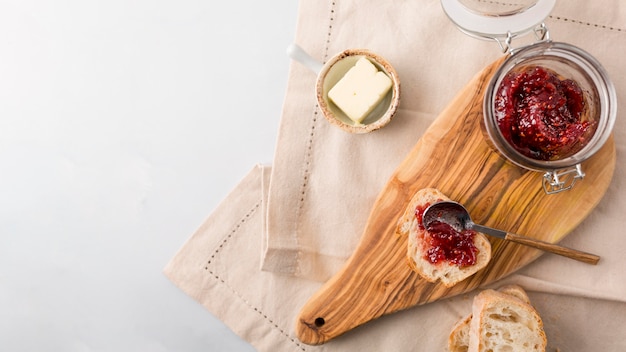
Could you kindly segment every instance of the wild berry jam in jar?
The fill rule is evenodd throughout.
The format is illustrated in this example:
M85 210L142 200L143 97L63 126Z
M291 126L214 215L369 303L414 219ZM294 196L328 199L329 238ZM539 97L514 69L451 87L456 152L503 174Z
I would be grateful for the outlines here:
M581 49L566 43L544 41L517 49L497 68L486 88L483 104L484 116L482 126L487 142L494 150L508 161L525 169L544 173L542 184L547 195L571 189L575 182L586 176L580 164L600 150L611 135L616 117L616 96L615 89L607 73L597 60Z
M582 49L567 43L553 42L545 22L555 5L556 0L535 0L530 4L510 7L488 2L477 5L464 0L440 0L445 13L460 30L469 35L480 39L495 40L508 56L495 71L486 87L483 103L484 120L481 125L489 146L509 162L525 169L544 173L542 183L546 195L571 189L576 181L585 177L581 164L599 151L610 138L616 117L616 92L607 72L593 56ZM519 48L512 45L512 40L532 32L537 42ZM539 67L537 71L524 73L520 76L507 76L519 74L525 67ZM501 85L508 86L502 97L499 89ZM527 79L538 81L529 85L521 83Z
M496 94L494 104L494 111L498 126L504 138L520 153L531 158L541 160L551 160L558 159L572 155L581 150L589 141L597 126L597 122L588 120L586 115L587 103L582 89L574 80L561 78L556 72L541 66L527 66L517 70L509 72L502 80Z

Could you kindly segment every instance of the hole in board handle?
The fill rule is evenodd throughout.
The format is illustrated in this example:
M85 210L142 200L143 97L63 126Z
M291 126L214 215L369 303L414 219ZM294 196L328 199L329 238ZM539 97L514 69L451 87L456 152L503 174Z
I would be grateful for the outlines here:
M314 322L315 326L319 328L320 327L322 327L325 323L325 322L324 318L320 317L317 317L319 318L316 318Z

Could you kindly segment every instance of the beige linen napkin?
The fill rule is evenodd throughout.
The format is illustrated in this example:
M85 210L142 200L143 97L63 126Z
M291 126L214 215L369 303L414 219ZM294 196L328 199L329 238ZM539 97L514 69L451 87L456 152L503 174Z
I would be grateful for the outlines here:
M381 318L320 347L303 346L295 337L293 327L299 309L327 278L338 270L357 245L372 203L391 174L437 115L474 74L501 55L495 43L470 38L458 31L445 16L438 1L397 1L391 2L337 0L326 2L302 0L300 4L296 42L321 61L347 48L367 48L385 57L396 68L402 83L402 98L400 111L388 127L367 135L350 135L327 124L316 106L313 91L315 76L296 62L291 67L273 167L255 167L194 234L166 267L165 274L177 285L260 350L277 351L413 350L418 351L443 350L448 332L454 321L470 311L471 295L456 297ZM626 346L617 327L626 323L626 282L622 269L625 265L626 239L620 234L626 226L625 155L626 123L619 116L615 129L617 153L617 166L612 184L601 204L562 244L602 255L599 266L590 266L548 254L494 286L509 282L519 283L531 291L531 298L545 318L550 346L563 350L624 350ZM626 51L626 9L616 0L599 5L579 0L558 3L547 23L553 39L582 47L601 61L616 84L620 112L624 107L626 80L621 57Z

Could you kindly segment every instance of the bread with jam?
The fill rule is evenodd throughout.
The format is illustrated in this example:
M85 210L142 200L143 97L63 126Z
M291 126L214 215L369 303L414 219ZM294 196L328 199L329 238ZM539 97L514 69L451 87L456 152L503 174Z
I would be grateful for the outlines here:
M439 234L429 232L421 225L423 212L430 205L440 201L450 200L446 195L434 188L425 188L418 191L411 199L404 213L398 221L396 231L398 235L408 237L407 257L409 266L423 278L430 282L440 281L445 287L450 287L467 278L486 266L491 258L491 244L484 234L472 231L471 235L463 234L463 239L472 250L468 253L458 253L457 246L461 242L455 242L460 236L453 235L444 237L449 241L443 244L439 243Z

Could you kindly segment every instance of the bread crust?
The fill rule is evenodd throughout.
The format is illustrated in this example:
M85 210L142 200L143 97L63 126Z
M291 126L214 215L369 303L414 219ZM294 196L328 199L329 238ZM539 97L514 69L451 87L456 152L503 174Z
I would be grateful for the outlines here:
M434 265L424 258L428 249L425 242L424 237L428 235L426 231L419 228L418 221L415 215L415 209L419 206L423 206L427 204L433 204L437 202L450 200L445 194L434 188L425 188L420 190L414 195L397 223L396 233L401 236L407 236L408 240L407 257L408 265L423 278L428 281L433 283L439 281L446 287L450 287L467 278L486 266L491 258L491 244L484 234L477 232L474 238L474 244L478 250L476 264L464 267L460 267L454 264L446 262L441 262Z
M530 299L527 294L526 292L521 286L513 284L509 284L498 288L498 291L515 297L523 301L528 304L531 304Z

